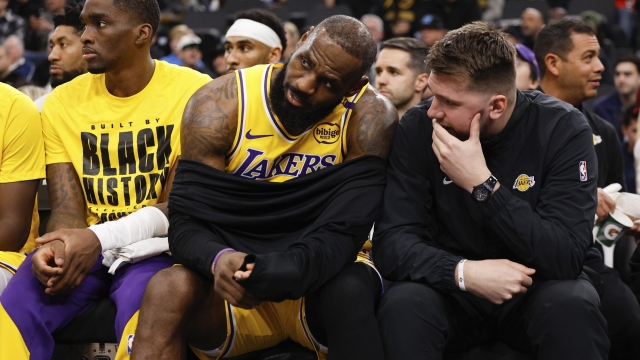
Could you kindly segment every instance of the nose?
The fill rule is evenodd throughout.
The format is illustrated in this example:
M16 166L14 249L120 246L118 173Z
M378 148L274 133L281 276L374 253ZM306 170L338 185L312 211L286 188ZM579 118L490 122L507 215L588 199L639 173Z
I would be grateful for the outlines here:
M375 87L378 88L383 85L387 85L388 83L387 74L385 71L381 71L380 73L376 75L375 80Z
M94 38L89 29L91 29L87 26L86 26L80 38L81 42L85 45L89 44L94 43Z
M600 59L597 56L594 60L594 72L598 73L602 73L604 70L604 66Z
M307 73L295 81L296 87L302 92L308 96L311 96L315 92L316 82L316 76L311 73Z
M233 49L228 52L227 52L225 56L225 60L228 66L228 67L232 67L232 66L237 68L238 64L239 64L239 60L236 53L236 50Z
M48 61L51 62L51 63L60 59L60 55L59 46L55 45L54 45L49 55L48 56Z
M437 118L442 118L444 117L444 113L440 108L440 104L438 99L434 95L431 106L427 112L427 114L430 119Z

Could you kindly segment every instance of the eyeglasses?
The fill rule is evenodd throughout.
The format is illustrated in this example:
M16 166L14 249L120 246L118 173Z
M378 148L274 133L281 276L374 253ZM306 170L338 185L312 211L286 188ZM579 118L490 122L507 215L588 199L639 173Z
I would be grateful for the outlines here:
M189 45L185 45L183 48L183 50L188 50L192 49L195 50L199 50L199 45L197 44L191 44Z

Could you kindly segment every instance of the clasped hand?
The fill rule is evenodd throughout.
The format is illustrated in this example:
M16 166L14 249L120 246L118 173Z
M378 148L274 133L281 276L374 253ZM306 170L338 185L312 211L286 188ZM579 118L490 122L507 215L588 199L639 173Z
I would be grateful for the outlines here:
M37 279L46 287L45 294L54 295L66 290L75 288L80 285L96 262L101 252L101 245L95 233L88 229L61 229L44 235L35 241L42 245L32 257L32 270Z
M464 265L464 280L466 290L479 297L498 305L510 299L517 294L526 292L528 287L532 285L532 280L531 276L535 273L534 269L525 266L505 259L499 260L466 261ZM455 279L458 276L456 267Z

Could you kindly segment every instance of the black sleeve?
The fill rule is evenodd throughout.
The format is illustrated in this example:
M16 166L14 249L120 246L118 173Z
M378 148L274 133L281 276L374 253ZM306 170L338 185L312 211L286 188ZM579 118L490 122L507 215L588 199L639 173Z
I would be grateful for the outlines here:
M383 276L391 281L406 280L427 283L442 292L450 292L458 289L453 275L457 264L463 258L431 246L427 242L431 240L429 229L429 222L434 221L432 211L433 201L431 184L428 178L429 152L431 134L427 132L422 122L429 121L418 109L414 108L404 115L397 128L388 167L387 184L385 191L381 218L377 221L373 238L373 255L376 266Z
M507 188L508 184L502 184L486 203L478 205L493 231L516 256L518 261L536 270L536 275L543 280L554 280L575 279L582 270L586 253L592 242L592 230L597 201L597 165L592 133L585 120L573 121L577 117L584 117L576 110L567 115L569 121L560 121L560 125L553 132L549 141L546 163L546 172L543 178L535 209L527 202L511 194ZM586 162L587 176L585 180L580 178L580 164L582 160Z
M258 299L270 301L281 301L285 299L296 299L304 296L307 292L316 290L337 273L347 264L355 261L357 254L366 240L373 223L380 213L384 183L384 171L377 185L350 188L334 198L310 228L312 231L283 252L255 255L255 266L249 278L241 282L242 286Z
M170 207L169 208L169 244L170 250L177 263L184 265L198 272L209 279L213 279L213 275L211 271L211 266L216 255L225 248L229 248L219 236L198 220Z

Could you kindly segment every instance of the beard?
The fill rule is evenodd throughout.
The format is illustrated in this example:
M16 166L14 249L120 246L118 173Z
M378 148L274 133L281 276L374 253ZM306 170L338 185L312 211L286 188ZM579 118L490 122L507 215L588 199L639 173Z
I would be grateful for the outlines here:
M296 87L289 84L285 84L285 74L289 63L285 63L285 65L277 75L270 89L270 102L273 110L282 124L290 134L301 134L312 126L328 116L343 100L339 99L332 103L317 109L303 110L310 108L308 96L303 93ZM299 100L304 105L300 107L293 106L286 98L286 93L289 89Z
M54 88L58 86L68 82L72 80L76 77L85 73L87 71L83 68L78 68L68 71L63 71L62 75L60 78L54 77L51 78L51 84L52 88Z

